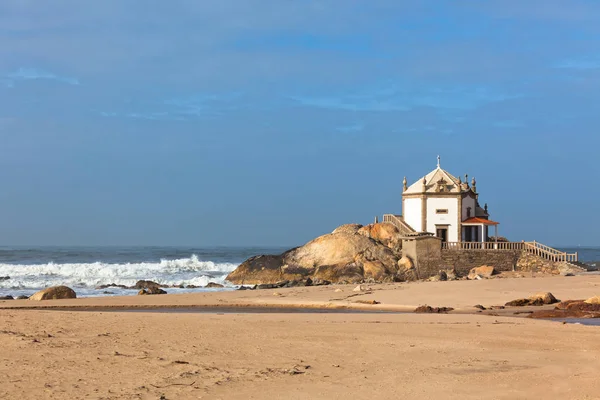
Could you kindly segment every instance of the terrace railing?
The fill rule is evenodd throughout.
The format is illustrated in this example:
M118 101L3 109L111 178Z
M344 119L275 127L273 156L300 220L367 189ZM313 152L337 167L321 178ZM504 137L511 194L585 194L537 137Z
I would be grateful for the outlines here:
M561 251L534 241L532 242L442 242L442 250L497 250L501 251L514 250L520 250L554 262L561 262L574 263L578 262L578 253L569 253Z

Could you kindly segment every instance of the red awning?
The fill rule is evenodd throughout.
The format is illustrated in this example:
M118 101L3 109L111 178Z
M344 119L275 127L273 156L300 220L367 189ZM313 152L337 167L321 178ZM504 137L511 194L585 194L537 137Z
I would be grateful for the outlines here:
M477 217L473 217L467 219L462 222L463 225L467 224L472 225L497 225L500 223L493 221Z

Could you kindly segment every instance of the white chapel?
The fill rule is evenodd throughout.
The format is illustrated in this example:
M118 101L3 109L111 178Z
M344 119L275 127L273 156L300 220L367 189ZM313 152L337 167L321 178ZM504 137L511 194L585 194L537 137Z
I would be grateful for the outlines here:
M479 195L476 188L476 181L473 177L469 185L467 174L463 182L440 167L440 158L438 155L438 164L436 169L409 186L405 177L403 182L402 205L403 215L386 215L383 219L405 227L404 232L428 232L434 234L445 242L489 242L489 226L495 227L495 238L499 237L497 233L498 222L490 221L487 204L482 208L479 203Z

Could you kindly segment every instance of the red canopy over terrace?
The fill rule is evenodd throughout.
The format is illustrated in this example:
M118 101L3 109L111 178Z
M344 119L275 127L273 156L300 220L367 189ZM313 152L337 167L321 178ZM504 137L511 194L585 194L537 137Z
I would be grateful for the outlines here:
M499 223L494 221L478 217L472 217L463 221L462 224L463 227L469 227L473 226L477 227L481 227L480 232L476 232L480 229L476 228L469 228L470 230L475 229L475 234L466 231L465 236L469 236L466 241L474 240L470 236L472 235L479 236L475 241L483 242L487 241L487 227L491 226L495 226L495 241L497 241L498 235L498 227Z

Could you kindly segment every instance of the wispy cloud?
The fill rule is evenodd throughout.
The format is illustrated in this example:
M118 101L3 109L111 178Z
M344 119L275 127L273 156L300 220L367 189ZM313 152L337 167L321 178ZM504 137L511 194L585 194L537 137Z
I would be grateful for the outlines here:
M4 86L8 88L12 88L14 87L14 83L12 80L4 78L0 78L0 85Z
M304 106L353 111L407 111L419 107L428 107L444 109L474 109L485 104L521 97L522 93L508 93L485 86L463 86L459 85L417 86L412 85L404 88L393 85L387 88L377 88L349 94L341 94L320 96L300 95L289 96L289 98Z
M163 103L171 108L171 113L184 116L208 116L230 111L239 107L239 101L244 94L241 92L227 92L223 93L205 93L176 97L165 100Z
M353 123L355 124L351 124L339 126L335 128L337 131L346 133L355 132L359 132L364 130L366 126L366 124L362 123Z
M99 112L100 116L108 118L125 118L129 119L150 120L157 121L161 120L180 121L184 120L184 118L169 114L168 112L121 112L123 113L116 112L112 112L102 111Z
M524 123L514 120L504 120L502 121L497 121L492 123L493 126L499 128L508 128L513 129L520 128L526 126Z
M194 118L222 116L226 113L240 108L241 106L238 100L243 96L242 92L228 92L224 93L204 93L185 96L173 97L166 100L154 102L127 100L123 111L100 111L99 114L104 117L111 118L127 118L153 120L162 120L181 121Z
M19 69L7 75L6 74L6 79L13 85L15 81L36 80L52 80L72 85L79 85L79 80L76 78L56 75L56 74L41 69L33 68L19 68Z
M554 65L555 68L581 70L600 69L600 56L587 56L589 57L575 58L564 60Z

